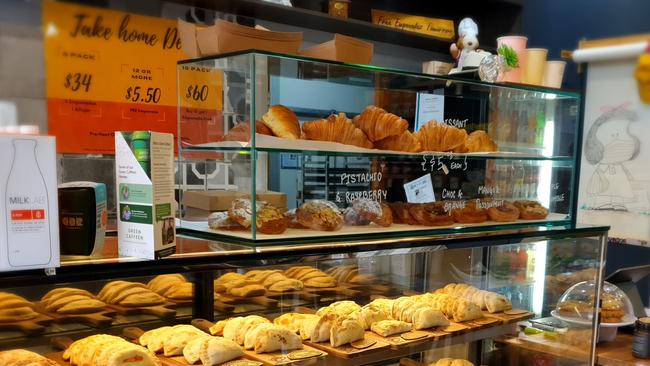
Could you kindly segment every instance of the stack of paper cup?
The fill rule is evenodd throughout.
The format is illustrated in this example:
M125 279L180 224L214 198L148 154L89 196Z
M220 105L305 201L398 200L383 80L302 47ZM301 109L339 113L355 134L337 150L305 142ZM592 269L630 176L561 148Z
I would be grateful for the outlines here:
M527 84L536 85L542 85L548 50L540 48L529 48L525 50L525 63L523 69L523 82Z
M517 53L519 61L519 68L515 68L508 71L502 74L498 80L499 81L518 82L516 83L522 82L522 68L525 63L525 51L527 43L527 37L523 36L505 36L497 38L497 47L501 47L503 45L509 46Z
M561 88L564 73L565 69L566 63L565 61L547 61L545 65L544 75L542 83L543 86L555 88Z

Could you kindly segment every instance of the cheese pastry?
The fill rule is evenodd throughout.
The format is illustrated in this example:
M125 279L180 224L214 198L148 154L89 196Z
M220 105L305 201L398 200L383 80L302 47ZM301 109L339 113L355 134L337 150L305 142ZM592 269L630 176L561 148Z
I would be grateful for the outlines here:
M256 340L254 348L255 353L268 353L278 351L284 352L296 349L300 349L303 347L300 339L297 334L286 328L274 325L273 327L266 328L260 331Z
M364 333L365 331L363 327L355 318L348 316L339 316L334 322L330 330L330 345L333 347L338 347L345 344L364 339Z
M376 322L371 325L371 330L376 333L384 337L389 336L394 334L403 333L412 330L412 324L401 321L395 320L381 320L383 321Z

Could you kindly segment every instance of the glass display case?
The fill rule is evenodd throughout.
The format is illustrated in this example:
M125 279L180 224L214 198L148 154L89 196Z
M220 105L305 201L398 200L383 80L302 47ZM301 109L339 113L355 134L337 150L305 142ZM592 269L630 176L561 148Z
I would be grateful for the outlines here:
M532 365L546 360L559 365L594 364L594 348L597 337L599 285L580 286L579 299L596 299L581 306L582 322L564 321L553 315L558 304L550 273L581 274L593 284L601 283L600 272L607 228L558 226L515 228L498 232L479 232L388 240L351 240L292 245L241 245L180 235L176 254L154 262L116 256L116 237L109 237L102 256L93 259L67 258L54 277L35 271L4 274L0 277L0 350L27 349L70 366L62 350L73 341L103 333L150 346L164 365L191 365L191 354L184 351L191 341L205 336L200 330L238 342L232 357L259 365L440 365L446 357L464 361L462 365ZM267 328L284 333L291 341L278 349L258 334ZM576 248L571 259L558 262L552 254L562 245ZM165 335L157 346L141 335L150 329ZM85 352L92 352L92 343L81 348ZM23 304L13 309L8 302Z
M179 102L179 154L180 228L186 232L260 242L321 239L337 240L359 236L399 238L449 232L491 230L513 227L566 225L575 221L573 198L579 123L580 94L554 89L486 83L262 52L252 51L178 62Z

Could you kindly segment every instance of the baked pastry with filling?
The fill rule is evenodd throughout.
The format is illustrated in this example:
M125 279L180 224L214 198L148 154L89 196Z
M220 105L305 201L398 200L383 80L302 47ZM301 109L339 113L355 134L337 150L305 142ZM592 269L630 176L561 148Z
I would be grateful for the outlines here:
M451 210L451 215L456 223L482 223L488 220L488 214L487 210L482 208L478 208L473 201L467 201L464 208L457 208Z
M542 206L539 202L535 201L525 200L515 201L514 206L519 210L520 214L520 219L527 220L541 220L546 218L548 214L548 209Z
M412 324L397 320L388 319L376 322L371 325L371 329L373 332L385 337L396 334L407 332L412 329Z
M364 335L365 331L361 324L354 318L349 316L340 316L336 318L330 330L330 345L333 347L337 347L360 340L364 339Z
M286 328L275 325L274 326L263 329L258 333L254 348L255 353L268 353L278 351L284 352L297 349L302 349L303 347L301 339L297 334Z
M422 151L449 152L464 152L465 148L465 141L467 138L467 132L463 129L461 129L433 120L428 122L420 128L416 135L421 145Z
M415 204L409 205L409 213L420 225L429 226L441 226L452 225L454 221L453 217L446 211L442 202L433 202L435 203Z
M352 208L358 215L360 220L369 221L381 226L387 227L391 225L393 221L392 212L389 206L374 200L362 198L352 202Z
M400 134L387 137L383 139L374 142L374 146L376 149L409 152L413 153L416 152L420 152L422 149L421 144L419 140L416 135L407 130Z
M293 111L286 107L281 105L275 105L270 107L268 111L262 117L264 124L272 131L275 136L288 139L300 139L301 135L301 131L300 124L297 117Z
M57 362L53 361L34 352L23 349L13 349L11 350L0 351L0 365L7 366L60 366Z
M497 152L497 145L492 139L485 131L481 130L476 130L469 134L466 139L464 148L465 152L475 153L478 152Z
M243 122L239 123L229 130L227 134L223 138L224 141L232 141L247 142L251 140L250 122ZM255 132L259 134L274 136L273 131L262 121L256 121Z
M498 222L513 222L517 220L520 216L520 211L516 206L509 202L504 201L501 205L495 207L491 207L487 209L490 220Z
M296 210L296 219L300 225L314 230L331 231L336 231L342 229L344 222L344 218L338 207L333 202L322 200L311 200L300 205Z
M400 135L408 129L408 122L402 118L388 112L381 108L372 105L366 107L360 114L354 117L353 121L354 125L365 133L369 140L373 142L381 140L391 136L395 136Z

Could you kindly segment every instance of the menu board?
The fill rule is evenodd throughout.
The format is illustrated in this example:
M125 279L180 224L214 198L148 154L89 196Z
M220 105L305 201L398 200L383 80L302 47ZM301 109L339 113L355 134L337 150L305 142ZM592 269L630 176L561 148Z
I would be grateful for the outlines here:
M48 132L57 137L57 153L110 154L114 153L114 131L146 130L176 134L178 126L177 107L178 103L176 62L187 57L182 53L180 37L175 21L92 7L47 1L43 5L43 19L48 111ZM190 121L188 128L203 131L216 128L215 118L221 108L222 76L217 70L191 70L184 71L195 74L191 84L183 85L187 92L181 94L181 104L192 109L196 117Z

